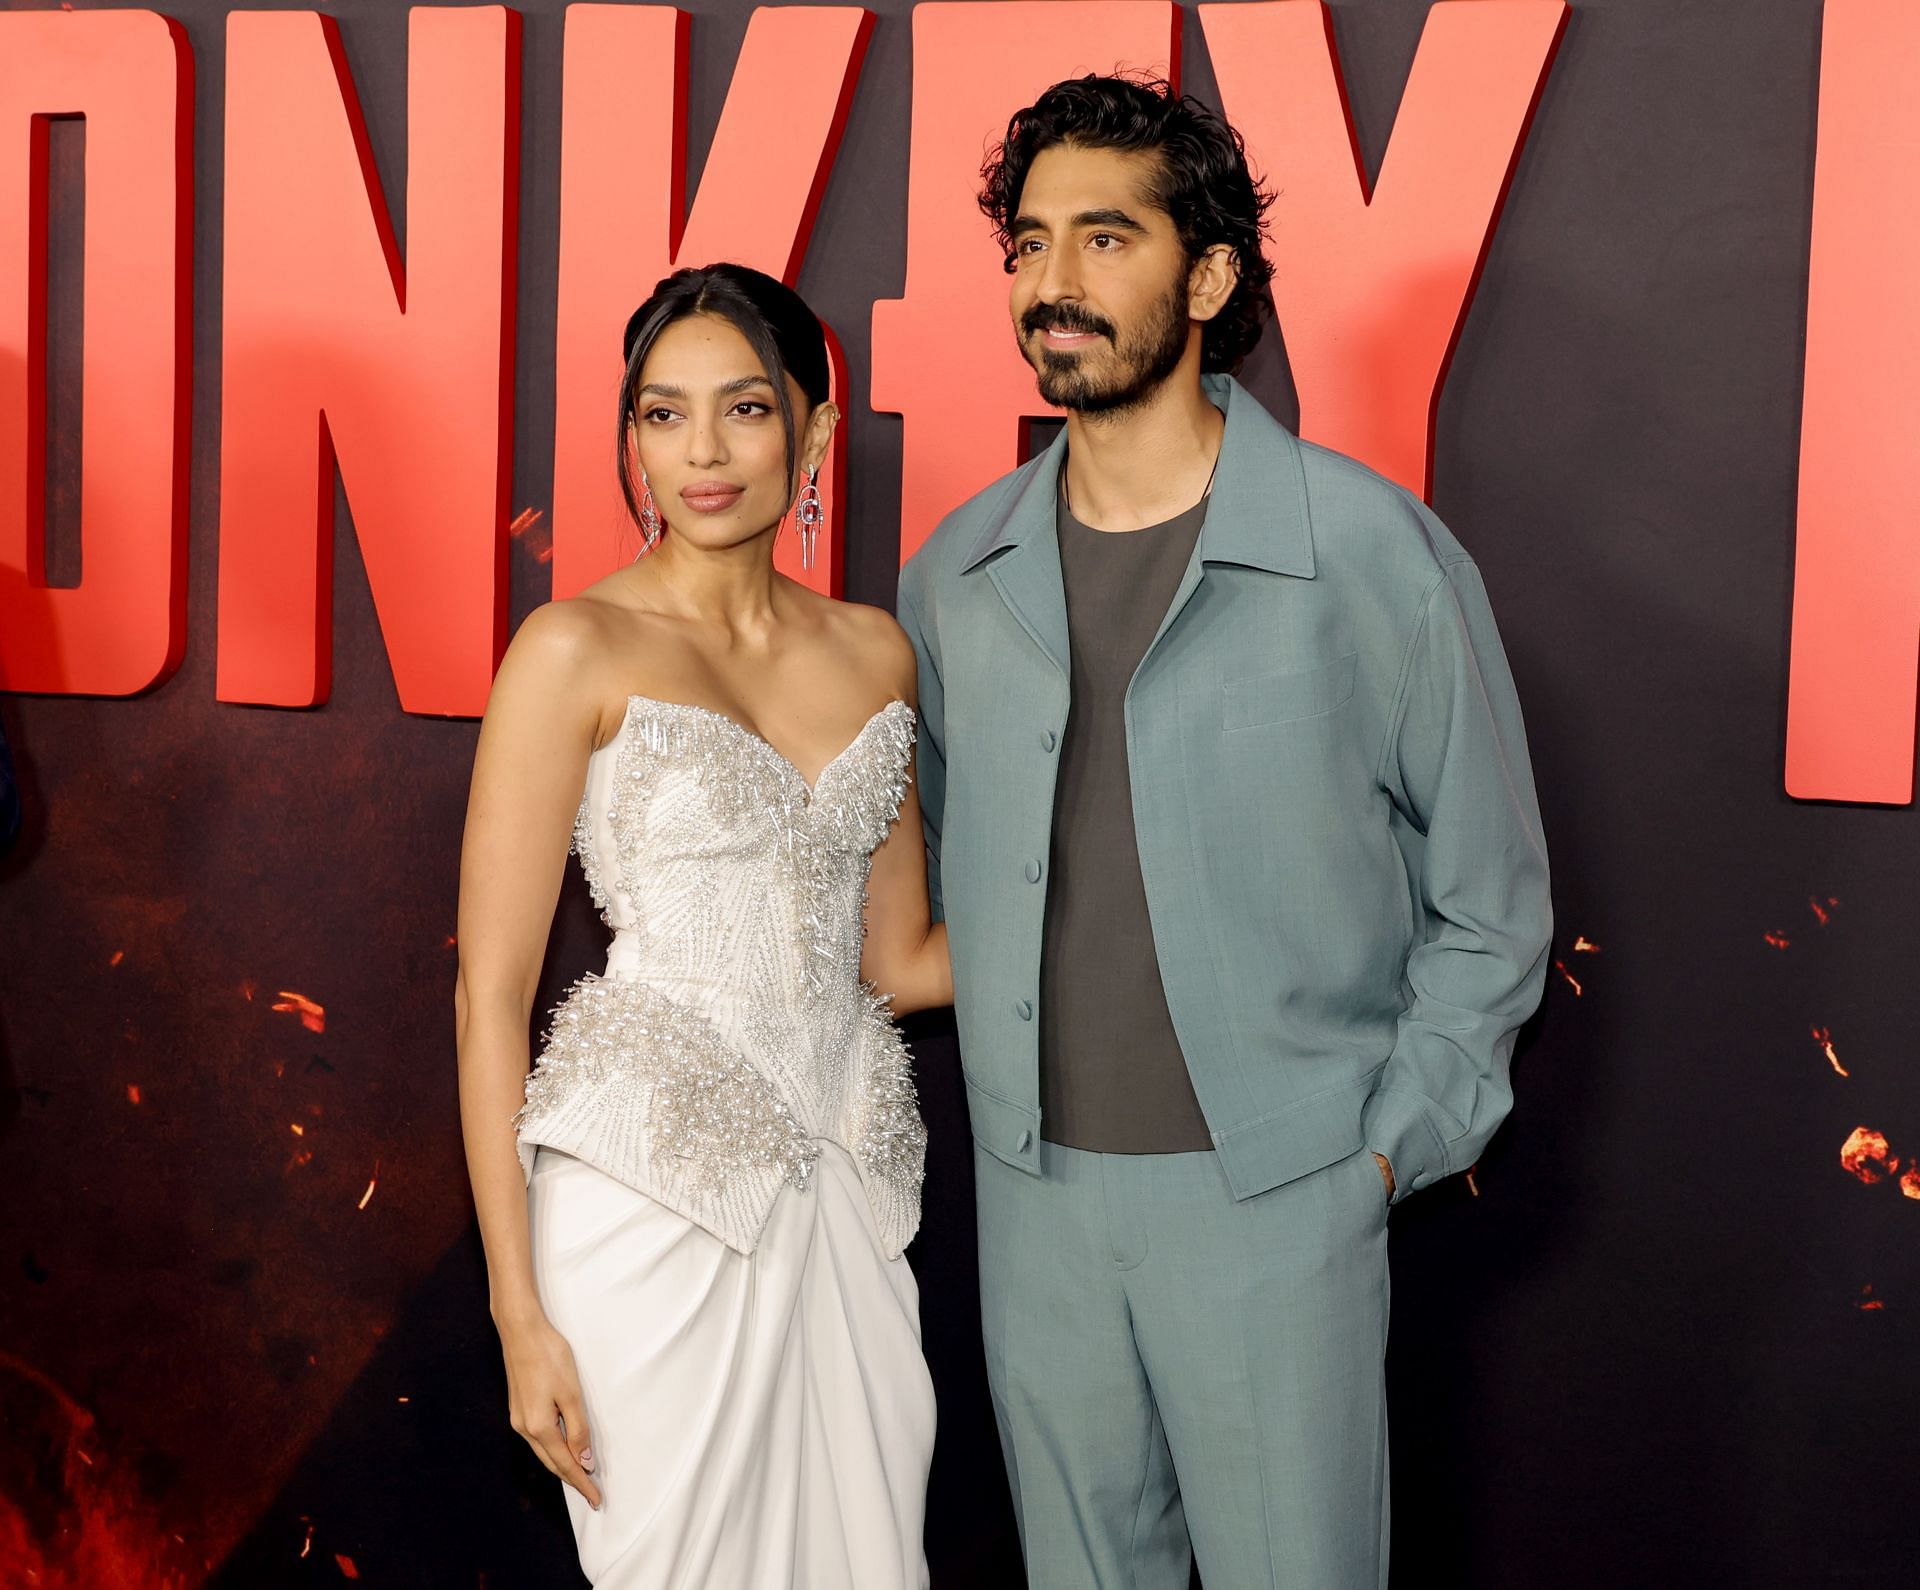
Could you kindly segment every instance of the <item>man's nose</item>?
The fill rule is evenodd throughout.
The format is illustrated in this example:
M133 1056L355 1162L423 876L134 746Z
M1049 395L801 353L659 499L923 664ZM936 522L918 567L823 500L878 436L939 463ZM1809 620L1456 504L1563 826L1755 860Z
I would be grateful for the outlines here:
M1072 250L1049 249L1042 258L1039 281L1036 285L1036 301L1049 305L1065 302L1079 302L1082 290L1078 262Z

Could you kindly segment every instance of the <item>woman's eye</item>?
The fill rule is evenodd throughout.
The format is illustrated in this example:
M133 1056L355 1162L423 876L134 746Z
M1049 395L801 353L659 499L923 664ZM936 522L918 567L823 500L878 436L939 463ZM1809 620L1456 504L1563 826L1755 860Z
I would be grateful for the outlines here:
M768 405L751 400L745 400L735 405L734 413L755 416L772 412Z
M646 418L650 423L665 423L677 417L673 411L663 408L654 408L647 411Z

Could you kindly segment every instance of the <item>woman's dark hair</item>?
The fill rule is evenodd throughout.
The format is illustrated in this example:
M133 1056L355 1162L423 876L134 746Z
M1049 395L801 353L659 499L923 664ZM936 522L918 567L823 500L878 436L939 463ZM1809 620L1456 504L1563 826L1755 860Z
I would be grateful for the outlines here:
M828 354L822 325L797 292L769 275L733 262L719 262L696 268L682 268L657 283L648 299L630 317L623 334L624 375L619 405L618 478L629 513L639 523L641 494L636 485L629 431L635 420L641 373L651 349L666 326L693 315L706 314L725 319L738 329L757 356L772 385L784 432L788 481L794 476L797 443L795 416L785 376L790 375L813 406L825 400L829 390Z
M1232 246L1238 267L1238 282L1218 314L1203 325L1202 368L1208 372L1235 371L1257 342L1269 307L1265 290L1273 272L1260 247L1265 215L1273 196L1251 176L1241 136L1217 113L1158 78L1090 75L1060 81L1011 118L1003 141L984 163L979 204L994 227L1010 273L1016 267L1010 230L1031 165L1040 151L1059 145L1157 154L1158 171L1146 197L1173 220L1190 263L1218 243Z

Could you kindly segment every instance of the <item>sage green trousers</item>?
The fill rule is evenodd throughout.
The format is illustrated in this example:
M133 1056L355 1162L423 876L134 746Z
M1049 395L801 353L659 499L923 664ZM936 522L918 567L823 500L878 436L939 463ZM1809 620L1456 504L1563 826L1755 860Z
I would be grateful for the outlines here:
M989 1381L1032 1590L1186 1590L1194 1556L1207 1590L1383 1590L1387 1582L1388 1468L1383 1364L1389 1315L1385 1190L1374 1158L1365 1150L1251 1199L1235 1201L1212 1153L1108 1156L1042 1143L1038 1178L975 1148L982 1310Z

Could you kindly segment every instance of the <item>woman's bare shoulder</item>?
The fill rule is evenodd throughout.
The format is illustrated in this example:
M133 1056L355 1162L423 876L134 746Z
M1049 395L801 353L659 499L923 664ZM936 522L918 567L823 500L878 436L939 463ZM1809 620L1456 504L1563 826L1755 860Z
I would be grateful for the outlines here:
M576 597L552 600L534 609L520 624L508 648L507 662L519 661L542 668L579 672L603 661L613 641L614 627L620 615L613 605L586 592Z
M551 601L531 611L516 631L495 680L495 695L506 685L521 699L544 700L570 713L582 710L596 721L595 744L599 743L636 677L646 671L639 662L653 651L658 617L590 588L576 596Z
M917 666L912 644L894 616L882 607L841 601L845 642L855 654L856 664L863 675L885 681L891 693L913 703L917 701Z

